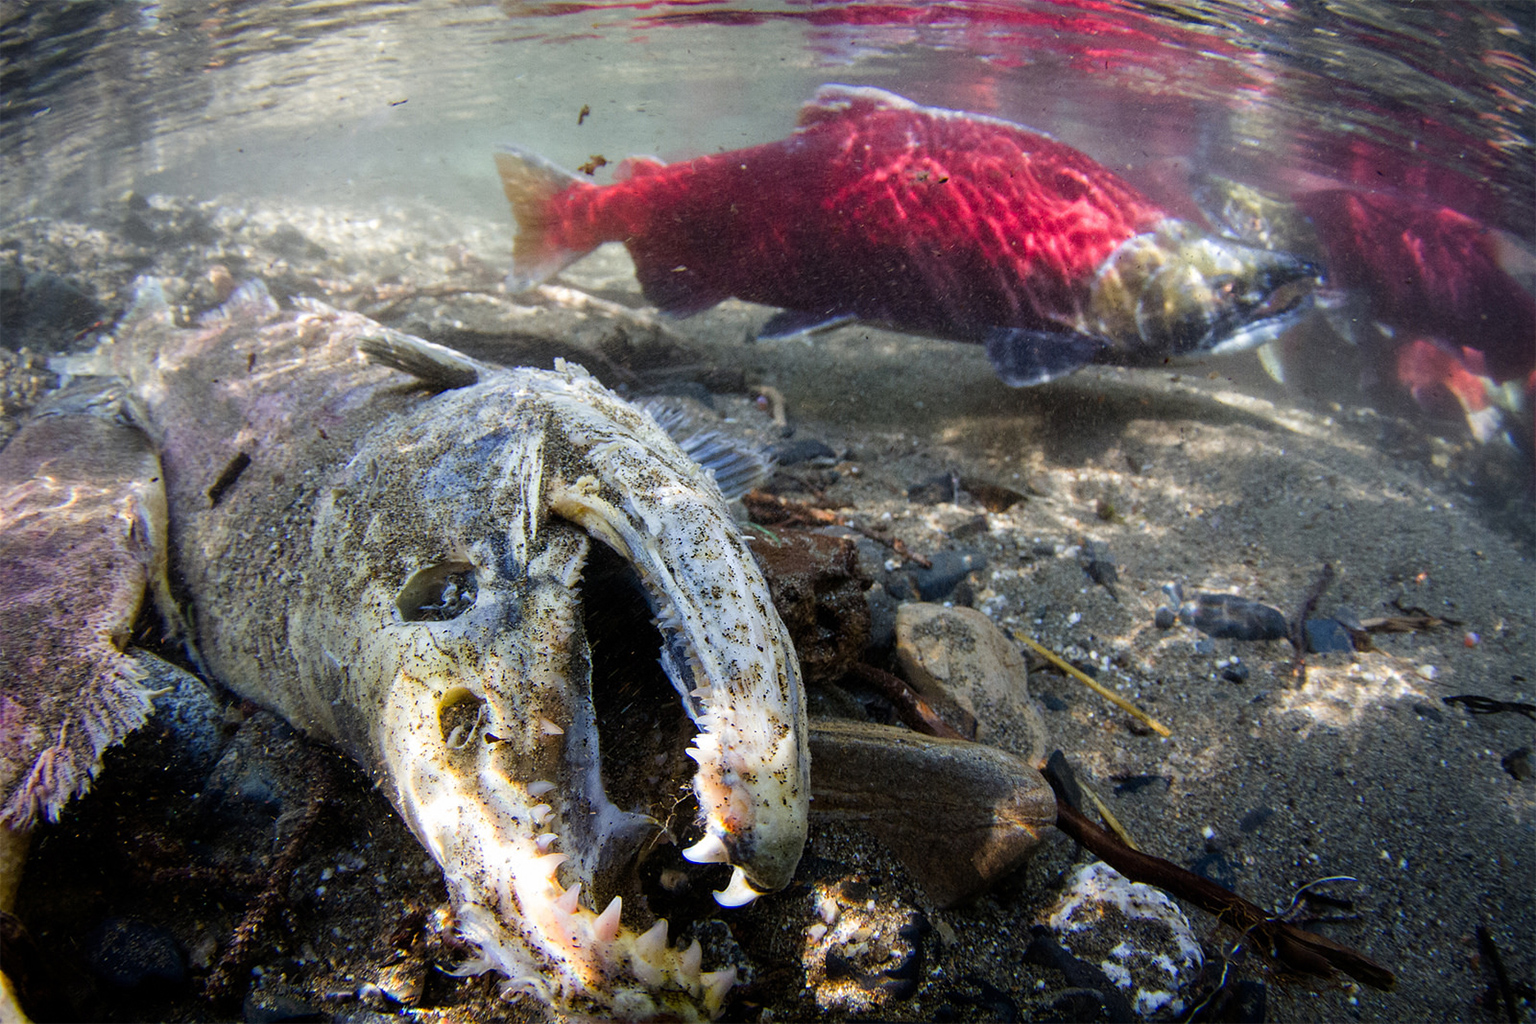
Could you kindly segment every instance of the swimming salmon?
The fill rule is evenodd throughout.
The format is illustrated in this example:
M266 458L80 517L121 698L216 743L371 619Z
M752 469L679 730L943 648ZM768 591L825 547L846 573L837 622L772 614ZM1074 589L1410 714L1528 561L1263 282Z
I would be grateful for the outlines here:
M850 318L984 345L999 376L1013 386L1046 382L1090 363L1155 364L1177 355L1241 350L1270 341L1309 308L1316 271L1302 260L1211 236L1169 214L1091 157L1005 120L921 106L883 90L827 84L801 112L797 130L786 140L670 165L647 159L626 160L614 185L586 183L532 153L508 147L495 158L517 225L509 287L519 291L540 282L603 241L624 241L647 299L669 314L690 315L731 297L783 308L762 331L775 337Z

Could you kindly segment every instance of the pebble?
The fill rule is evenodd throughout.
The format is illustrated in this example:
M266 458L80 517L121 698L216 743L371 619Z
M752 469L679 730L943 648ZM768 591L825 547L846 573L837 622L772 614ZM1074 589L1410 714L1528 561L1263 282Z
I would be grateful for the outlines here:
M896 655L903 677L942 713L943 705L957 705L978 724L977 739L983 741L1001 729L1009 736L1011 747L1031 765L1045 756L1048 740L1042 716L1029 697L1027 668L1017 646L984 614L971 608L946 608L935 604L909 603L898 606L896 621Z
M1185 915L1166 894L1148 885L1131 882L1102 861L1080 867L1073 877L1066 894L1044 915L1044 921L1065 948L1079 959L1098 966L1125 994L1136 1013L1144 1017L1167 1010L1179 1015L1185 1007L1182 990L1197 978L1205 961L1200 945Z

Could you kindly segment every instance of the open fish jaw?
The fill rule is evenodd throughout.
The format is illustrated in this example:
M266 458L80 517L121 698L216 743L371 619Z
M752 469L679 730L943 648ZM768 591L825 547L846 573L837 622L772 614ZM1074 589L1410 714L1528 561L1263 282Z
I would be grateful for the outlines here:
M606 895L633 892L634 862L662 833L652 816L616 807L604 791L579 583L594 536L628 561L648 591L665 642L662 661L697 728L695 785L706 837L692 854L736 869L721 902L738 903L789 880L804 844L809 793L804 702L793 648L715 483L641 411L621 401L578 368L498 370L318 302L279 314L259 285L192 329L178 329L152 282L102 358L137 389L163 442L175 573L184 587L197 657L225 685L347 751L369 769L443 870L462 932L479 952L465 971L498 970L518 989L564 1012L623 1018L716 1016L734 980L734 970L704 972L700 947L669 947L666 923ZM216 500L209 489L238 451L249 464Z
M345 746L370 746L396 804L444 869L464 933L481 951L469 970L497 969L517 988L557 1006L634 1018L718 1013L735 971L703 972L699 948L670 949L663 920L639 934L621 924L622 903L584 905L660 831L653 818L614 807L603 791L578 586L592 535L630 561L651 595L666 643L663 661L697 725L695 786L707 830L703 845L762 890L786 884L804 845L809 787L803 702L794 650L713 482L644 415L616 398L576 367L552 374L523 370L489 374L476 386L442 394L363 444L318 510L314 545L328 563L353 567L342 587L378 628L327 613L297 627L294 648L309 651L309 673L339 677L313 689L319 698L340 688L351 706L383 709L375 721L336 722ZM448 576L473 577L474 601L449 619L418 618L414 603ZM437 552L435 560L400 561L399 552Z

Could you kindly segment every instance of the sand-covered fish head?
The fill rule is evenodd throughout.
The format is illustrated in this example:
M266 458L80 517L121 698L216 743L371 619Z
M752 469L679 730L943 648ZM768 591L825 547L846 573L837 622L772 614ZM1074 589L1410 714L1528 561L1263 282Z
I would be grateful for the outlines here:
M489 371L473 386L447 391L363 445L321 509L315 547L345 560L366 619L384 627L314 637L315 676L333 668L380 681L383 710L334 731L373 749L398 805L445 871L463 932L481 951L471 970L497 969L517 988L566 1011L629 1019L713 1015L734 981L734 968L703 972L699 946L669 947L666 924L642 901L623 901L636 862L664 831L654 816L677 802L667 783L655 782L619 807L607 791L605 762L635 754L600 747L593 689L595 623L585 607L604 588L633 585L643 592L661 640L660 661L695 727L688 750L700 816L686 858L733 868L717 900L735 906L789 882L806 840L809 782L804 701L794 649L717 486L643 411L620 400L575 366L555 371Z
M1167 356L1242 351L1272 341L1310 310L1319 272L1313 264L1287 253L1258 248L1203 233L1186 222L1169 219L1155 230L1129 239L1102 265L1092 287L1086 327L1126 351L1129 361L1153 362Z

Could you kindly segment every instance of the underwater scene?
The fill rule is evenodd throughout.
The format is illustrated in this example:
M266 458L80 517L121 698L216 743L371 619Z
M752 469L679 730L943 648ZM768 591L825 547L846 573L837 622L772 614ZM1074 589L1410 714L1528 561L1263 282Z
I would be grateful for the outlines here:
M1536 1021L1536 4L1289 0L417 2L17 2L0 5L0 1020Z

